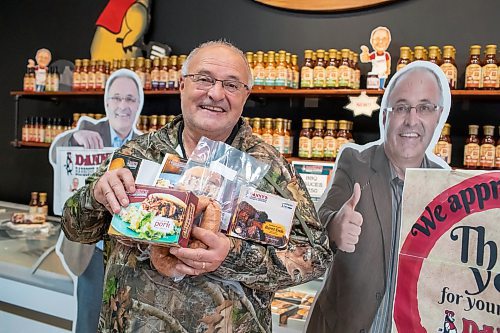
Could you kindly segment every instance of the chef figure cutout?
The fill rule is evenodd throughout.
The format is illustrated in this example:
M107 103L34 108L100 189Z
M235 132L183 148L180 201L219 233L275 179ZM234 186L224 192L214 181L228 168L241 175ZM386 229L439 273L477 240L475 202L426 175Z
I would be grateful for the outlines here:
M363 45L361 47L360 61L364 63L372 62L372 68L371 72L378 75L379 81L379 89L384 89L385 83L387 78L390 74L391 70L391 59L390 55L387 51L391 41L391 34L388 28L380 26L371 31L370 43L374 51L370 53L367 46Z
M37 51L35 58L36 62L32 59L28 59L28 68L34 68L35 76L35 91L40 92L46 91L45 90L47 77L48 73L49 65L52 59L51 53L47 48L42 48Z

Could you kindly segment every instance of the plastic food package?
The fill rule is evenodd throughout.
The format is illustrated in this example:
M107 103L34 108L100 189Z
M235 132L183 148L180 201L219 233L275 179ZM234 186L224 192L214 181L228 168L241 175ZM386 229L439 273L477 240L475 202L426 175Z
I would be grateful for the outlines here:
M227 230L237 203L241 188L244 185L250 187L256 187L268 171L270 166L263 162L259 161L248 154L241 151L222 142L215 141L202 137L187 162L186 166L176 186L180 189L191 191L198 195L207 196L217 201L222 206L222 212L221 231Z

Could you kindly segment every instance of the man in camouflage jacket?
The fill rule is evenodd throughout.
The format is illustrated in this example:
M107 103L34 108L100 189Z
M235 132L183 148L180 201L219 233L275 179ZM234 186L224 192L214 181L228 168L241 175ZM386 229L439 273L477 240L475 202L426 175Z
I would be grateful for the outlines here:
M185 263L175 267L180 272L188 275L178 283L162 275L152 267L143 246L128 246L113 239L107 241L108 252L99 332L271 332L271 301L276 290L303 283L323 275L332 259L327 237L302 180L276 150L252 134L250 126L241 120L240 116L251 86L251 75L244 56L237 48L225 42L209 42L192 51L183 68L184 78L181 83L181 103L183 114L157 132L145 135L124 145L119 152L161 163L165 154L191 153L199 137L192 133L201 132L211 139L223 141L271 166L267 176L258 186L259 190L283 196L298 203L288 246L282 250L248 241L229 237L194 228L192 234L208 245L208 249L179 249L171 252ZM134 189L123 174L116 175L117 170L106 171L108 160L97 173L87 179L87 184L66 202L63 214L63 229L68 239L85 243L94 243L105 237L110 224L111 212L118 212L121 205L126 206L121 191ZM196 73L203 73L201 79L187 73L188 69ZM201 266L193 257L209 263ZM239 98L234 93L245 91L244 96ZM217 239L217 245L210 245L210 239ZM202 101L192 103L198 94ZM212 253L222 253L220 260ZM212 85L207 88L207 80Z

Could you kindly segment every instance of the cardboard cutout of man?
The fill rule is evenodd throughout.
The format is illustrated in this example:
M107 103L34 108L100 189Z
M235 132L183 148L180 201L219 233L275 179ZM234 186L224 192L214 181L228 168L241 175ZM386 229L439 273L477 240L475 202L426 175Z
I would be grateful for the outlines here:
M336 257L308 319L307 333L366 332L387 332L391 327L396 265L398 249L402 193L406 168L450 168L447 164L432 152L449 113L451 97L446 78L440 67L428 62L416 61L397 72L390 82L383 96L379 119L380 139L362 146L353 144L343 146L335 166L333 183L320 202L319 215L322 223L327 227L331 249L337 249Z
M56 148L67 146L82 146L88 149L101 149L105 147L120 147L126 142L142 134L136 127L137 122L143 107L144 96L140 79L137 74L127 69L120 69L112 74L106 83L104 98L104 105L107 116L97 121L89 117L84 117L79 120L76 128L62 133L56 137L49 151L50 162L57 174L57 163L64 163L64 161L57 161ZM56 247L56 251L75 282L75 292L77 296L77 317L73 327L75 332L96 332L102 296L102 290L104 274L104 269L102 251L102 243L88 245L70 241L61 232ZM80 182L78 188L85 185Z
M56 163L56 147L73 146L82 146L88 149L100 149L104 147L120 147L126 142L142 134L136 127L137 121L143 108L144 93L142 89L140 78L133 72L127 69L120 69L112 74L106 83L104 98L104 105L107 116L97 121L91 118L85 117L80 118L75 129L67 131L56 137L50 148L49 156L54 167Z
M367 46L363 45L360 47L362 51L360 55L360 61L364 63L371 62L372 64L372 72L378 75L379 81L379 89L384 89L386 79L391 74L391 57L387 50L391 41L391 34L388 28L381 26L379 26L372 31L370 39L370 42L374 51L369 53Z

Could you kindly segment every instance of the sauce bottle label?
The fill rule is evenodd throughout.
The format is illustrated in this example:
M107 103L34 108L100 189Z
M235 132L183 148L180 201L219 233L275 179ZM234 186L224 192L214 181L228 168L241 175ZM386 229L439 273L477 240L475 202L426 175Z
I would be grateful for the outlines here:
M495 64L486 64L482 69L482 77L483 87L486 88L498 88L498 66Z
M481 86L481 66L477 64L471 64L467 66L465 76L465 88L480 88Z
M464 166L478 166L479 164L480 149L478 144L474 143L470 143L464 146Z
M299 157L304 158L311 158L312 156L312 144L311 139L310 139L306 137L300 137L299 140L299 154L298 152Z
M481 167L490 168L494 167L495 163L495 146L491 144L482 144L480 148L480 165Z
M301 71L301 76L300 74L301 79L300 86L303 88L312 88L313 86L313 69L312 69L308 67L303 67Z

